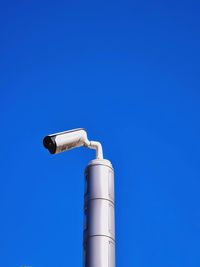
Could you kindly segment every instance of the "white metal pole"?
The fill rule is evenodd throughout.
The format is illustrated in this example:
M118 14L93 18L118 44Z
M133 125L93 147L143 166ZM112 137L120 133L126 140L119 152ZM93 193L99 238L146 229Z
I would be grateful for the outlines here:
M84 211L85 215L84 236L84 267L115 267L115 233L114 210L114 173L112 165L108 160L101 159L101 160L95 159L97 160L92 160L86 168L85 173L85 182Z

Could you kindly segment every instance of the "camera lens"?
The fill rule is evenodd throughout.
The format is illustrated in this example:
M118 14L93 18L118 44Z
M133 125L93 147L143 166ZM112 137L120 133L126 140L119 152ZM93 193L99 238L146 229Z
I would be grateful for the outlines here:
M43 144L46 149L48 149L51 154L55 154L56 150L56 146L55 137L53 136L46 136L43 140Z

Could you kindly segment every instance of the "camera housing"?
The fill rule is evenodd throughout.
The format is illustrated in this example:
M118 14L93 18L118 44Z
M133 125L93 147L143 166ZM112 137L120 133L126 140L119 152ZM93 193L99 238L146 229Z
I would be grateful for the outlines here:
M55 154L60 153L64 151L69 150L76 147L85 146L89 146L90 143L87 138L87 134L85 130L82 128L77 128L79 129L75 129L67 131L57 133L46 136L43 140L43 144L46 149L48 149L51 154Z

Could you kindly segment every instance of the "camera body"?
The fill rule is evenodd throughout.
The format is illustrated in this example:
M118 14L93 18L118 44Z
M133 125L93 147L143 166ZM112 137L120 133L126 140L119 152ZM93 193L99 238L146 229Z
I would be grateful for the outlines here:
M81 128L77 128L79 129L75 129L67 131L57 133L46 136L43 140L43 144L46 149L48 149L51 154L57 154L73 148L83 146L87 146L89 143L85 129Z

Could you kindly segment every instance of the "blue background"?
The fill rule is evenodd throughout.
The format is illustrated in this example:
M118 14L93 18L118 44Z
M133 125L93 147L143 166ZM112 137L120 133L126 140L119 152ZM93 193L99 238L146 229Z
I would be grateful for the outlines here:
M23 265L35 267L82 266L83 172L86 165L94 156L94 151L82 148L54 156L50 155L42 146L42 138L47 134L79 127L86 127L90 139L102 141L105 157L111 160L115 168L116 202L116 247L118 267L200 267L200 169L199 165L200 137L200 62L200 21L198 1L104 1L5 1L0 8L0 100L1 141L0 216L0 267L19 267Z

